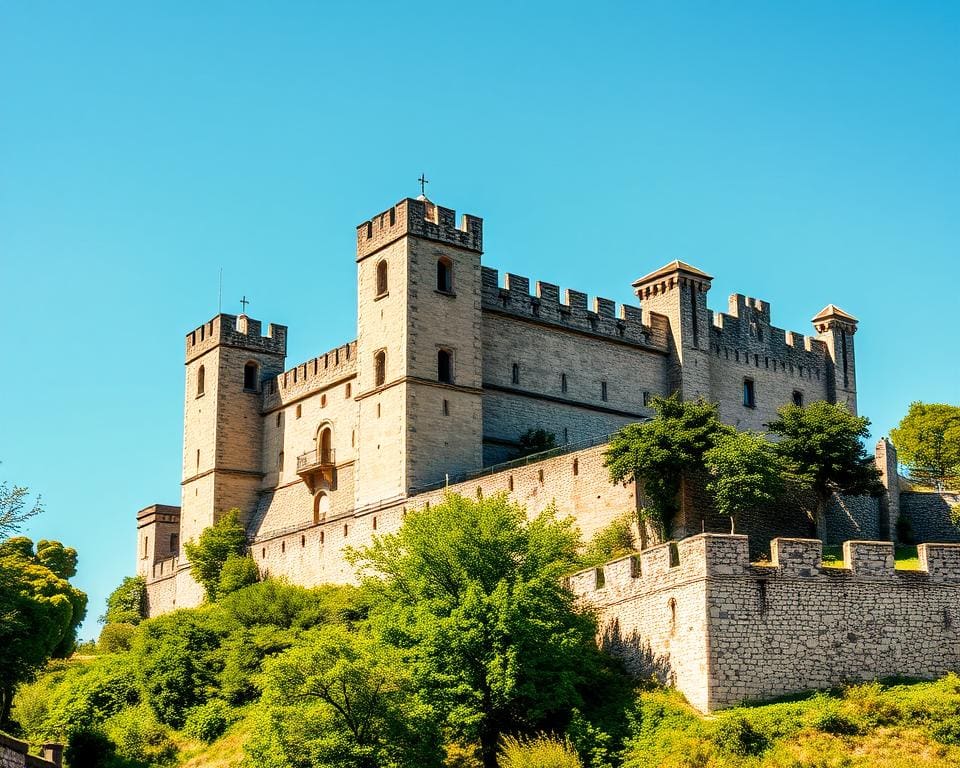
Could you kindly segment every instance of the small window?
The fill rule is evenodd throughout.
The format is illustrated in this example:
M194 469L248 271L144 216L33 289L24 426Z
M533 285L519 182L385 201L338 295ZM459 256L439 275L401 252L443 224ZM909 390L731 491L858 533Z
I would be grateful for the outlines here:
M608 401L608 389L606 381L601 381L601 401Z
M321 406L322 408L326 407L327 403L327 396L325 393L321 395Z
M196 466L197 470L199 470L200 458L200 451L201 450L197 449L196 454Z
M445 383L452 383L452 366L451 353L447 350L439 350L437 360L437 371L438 381Z
M244 367L244 371L243 386L244 390L253 391L257 390L258 367L255 362L247 362Z
M305 547L306 540L305 535L301 535L301 546L302 548Z
M450 411L449 410L449 402L446 398L443 401L443 415L445 416L449 416Z
M320 531L320 538L319 540L321 545L324 544L325 536L325 535L324 531Z
M148 557L149 541L149 536L145 536L144 540L143 555L144 558Z
M296 407L296 419L300 419L302 415L302 406L303 405L299 404Z
M448 293L452 292L452 262L448 259L442 258L437 261L437 290L443 292Z
M343 529L343 533L344 537L348 536L348 525L346 524L344 524Z
M573 475L576 476L579 474L579 459L575 458L573 462Z
M345 386L345 398L348 399L351 397L352 393L352 387L351 383L347 383Z
M643 403L644 407L649 407L651 402L652 397L650 392L645 391L643 394Z
M281 552L282 554L285 553L285 541L282 541L281 544Z
M205 367L201 365L198 370L197 379L196 396L199 397L203 395L205 390Z
M277 466L279 471L283 471L284 459L284 453L282 450L278 455Z
M375 387L383 386L385 382L385 369L386 353L382 349L375 354L374 363Z
M567 379L567 375L564 373L562 373L560 378L561 390L562 393L567 393L568 389Z
M372 520L372 529L376 531L378 527L377 517L375 515Z
M756 408L755 387L755 382L751 379L744 379L743 386L743 406L750 408Z
M171 533L169 536L169 548L171 553L176 554L178 550L178 533Z
M276 416L276 426L279 428L281 426L281 422L282 412L278 412Z
M386 260L381 260L377 266L377 296L384 296L388 291L388 266Z
M799 407L803 407L803 396L802 392L795 390L792 394L792 401L795 406Z
M520 383L520 367L518 363L512 363L511 383L516 385Z

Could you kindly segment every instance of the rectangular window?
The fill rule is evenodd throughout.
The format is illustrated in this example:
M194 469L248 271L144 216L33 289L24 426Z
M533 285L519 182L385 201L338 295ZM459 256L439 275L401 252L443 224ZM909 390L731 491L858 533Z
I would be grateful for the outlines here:
M565 373L561 373L561 392L566 393L567 391L567 377Z
M449 404L448 400L444 399L443 402L443 415L445 416L449 416Z
M513 363L512 367L511 382L516 385L520 383L520 368L518 363Z
M755 385L753 379L744 379L743 386L743 404L745 407L752 408L756 408L755 389Z
M651 400L651 393L646 390L643 394L643 403L644 407L649 407Z
M608 399L608 389L606 381L601 381L601 398L605 403Z

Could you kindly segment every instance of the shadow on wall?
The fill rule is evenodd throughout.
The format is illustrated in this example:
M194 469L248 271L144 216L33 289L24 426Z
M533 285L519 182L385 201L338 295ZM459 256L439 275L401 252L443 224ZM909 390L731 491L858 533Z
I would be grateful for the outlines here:
M606 624L599 643L604 650L622 661L628 673L639 679L653 679L665 686L676 687L676 675L671 664L669 654L659 655L654 652L648 640L644 640L635 631L625 636L621 630L619 619L615 618Z
M913 543L934 542L960 542L960 527L953 522L951 511L953 506L960 504L960 493L937 492L901 492L900 497L900 516L908 524L909 537Z

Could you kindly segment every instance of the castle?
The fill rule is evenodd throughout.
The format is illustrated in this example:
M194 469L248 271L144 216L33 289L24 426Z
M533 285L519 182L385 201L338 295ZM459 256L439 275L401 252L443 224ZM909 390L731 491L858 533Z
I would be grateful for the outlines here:
M841 402L856 412L855 318L831 304L813 317L815 335L807 336L773 327L768 302L734 294L724 314L707 309L711 275L677 260L633 282L639 306L620 305L599 296L589 305L586 294L537 280L532 294L529 279L483 266L483 220L435 204L423 196L405 199L357 227L358 338L291 368L285 366L287 327L222 313L186 335L182 506L153 505L138 512L138 573L146 578L150 615L200 603L203 592L191 577L181 549L226 510L238 508L247 527L251 553L262 572L307 585L354 579L341 550L398 528L406 510L438 501L446 489L466 494L506 492L534 514L554 501L562 512L573 514L585 537L642 503L642 488L610 483L602 463L603 444L618 427L651 417L650 398L673 393L717 402L722 420L741 429L762 429L784 403ZM890 538L898 513L896 493L884 504L841 503L832 531L857 538ZM681 536L722 529L690 499L684 502L674 531ZM514 462L521 436L533 428L554 434L558 449ZM811 535L807 522L758 521L751 535ZM882 440L879 460L888 488L897 472Z

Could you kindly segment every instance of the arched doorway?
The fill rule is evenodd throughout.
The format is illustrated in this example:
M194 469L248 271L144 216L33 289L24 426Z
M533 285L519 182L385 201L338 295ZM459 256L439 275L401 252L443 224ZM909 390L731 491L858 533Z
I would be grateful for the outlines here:
M314 524L318 524L322 522L326 519L330 504L329 495L325 492L321 491L316 494L314 501Z
M322 426L319 431L317 439L317 458L319 463L324 465L333 463L332 448L332 429L328 426Z

